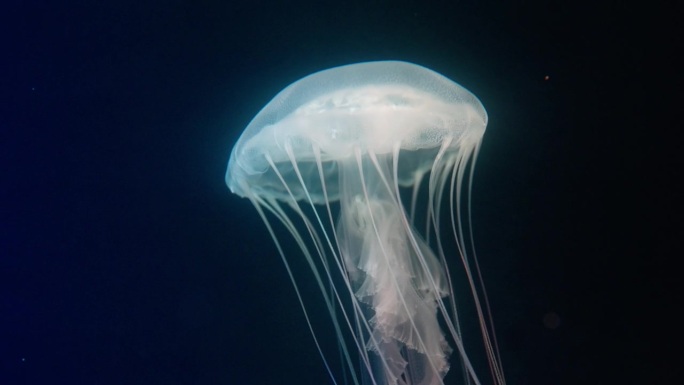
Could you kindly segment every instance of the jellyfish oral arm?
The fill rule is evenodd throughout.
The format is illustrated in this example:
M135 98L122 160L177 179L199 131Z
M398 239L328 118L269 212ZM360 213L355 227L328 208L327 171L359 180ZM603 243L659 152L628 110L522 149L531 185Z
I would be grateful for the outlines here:
M431 280L445 284L442 268L436 258L425 245L420 252L428 259L428 271L416 262L416 251L409 238L421 239L415 234L409 237L405 226L406 216L392 188L385 183L391 177L389 156L384 156L380 162L370 162L357 148L356 156L345 163L339 165L341 182L345 189L340 198L341 209L336 232L340 238L340 253L351 272L350 276L354 290L355 300L359 301L364 309L361 320L371 331L365 348L373 352L373 361L381 361L373 375L383 383L440 384L449 367L448 360L451 351L437 322L437 298L447 294L447 286L435 289L427 280L428 274Z

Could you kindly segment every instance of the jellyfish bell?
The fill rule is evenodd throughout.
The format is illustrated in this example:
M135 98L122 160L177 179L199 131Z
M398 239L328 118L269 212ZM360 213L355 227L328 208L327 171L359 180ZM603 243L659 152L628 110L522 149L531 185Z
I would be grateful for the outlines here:
M483 342L494 383L505 383L484 301L479 300L478 272L466 250L466 238L461 211L462 189L468 195L473 163L488 121L484 107L473 94L447 78L424 67L400 61L377 61L343 66L312 74L286 87L253 118L234 147L229 162L225 181L233 193L250 199L264 221L290 276L316 345L334 384L340 376L329 366L329 353L322 347L290 265L290 258L305 258L331 318L347 374L353 384L394 385L440 385L450 366L451 351L457 351L467 383L480 383L463 343L447 261L460 261L473 296ZM300 250L295 254L285 251L272 226L272 218L289 230ZM448 236L455 238L460 256L447 255L441 241ZM417 198L421 189L427 191L427 203L417 216ZM443 200L449 203L448 220L442 220ZM445 230L444 222L450 223L453 228Z

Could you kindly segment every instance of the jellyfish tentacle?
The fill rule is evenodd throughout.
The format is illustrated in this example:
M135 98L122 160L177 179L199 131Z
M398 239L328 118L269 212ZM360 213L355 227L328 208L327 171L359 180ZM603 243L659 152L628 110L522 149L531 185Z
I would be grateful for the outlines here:
M261 199L252 194L248 194L248 197L264 222L268 232L275 244L279 254L285 266L286 270L295 290L296 296L301 307L308 327L312 336L318 352L322 359L329 375L334 385L338 385L335 376L328 363L323 352L323 350L314 330L310 318L303 301L302 296L284 252L280 243L277 238L269 221L263 210L264 207L270 210L272 209Z
M444 316L444 319L458 350L469 377L474 381L476 385L480 385L480 382L470 361L463 345L460 331L455 328L454 323L447 310L442 298L436 297L437 305ZM393 152L393 166L395 178L397 178L398 168L399 147L397 145ZM415 250L420 250L417 239L413 233L409 232L408 236ZM422 266L427 266L427 263L422 253L416 253L416 254ZM432 279L431 282L434 288L438 286L436 284ZM409 226L408 221L404 220L404 225ZM449 293L453 293L453 289L449 286ZM397 195L399 194L398 185L396 185ZM401 200L399 200L399 204L402 205ZM453 310L455 313L455 305Z
M327 233L320 217L311 198L298 166L293 152L289 142L286 142L285 149L291 162L293 168L312 209L327 243L340 274L346 274L346 272L340 264L340 258ZM334 294L341 310L344 318L350 330L353 330L349 318L337 291L333 285ZM352 362L347 348L342 339L341 339L343 353L346 361L354 378L355 383L357 382L355 373L352 367ZM314 227L308 222L308 220L298 207L295 211L298 211L303 220L307 222L312 238L317 237L316 231L311 229ZM322 252L319 252L328 280L333 283L331 274L327 267L327 263L324 258ZM362 344L352 332L352 336L358 349L362 350L361 348ZM329 308L331 317L338 328L336 319L334 315L334 307ZM353 291L347 281L345 280L348 291L353 297ZM318 162L319 172L322 175L322 166ZM369 369L371 367L365 358L364 362ZM322 187L325 191L325 181L322 179ZM339 241L335 240L338 244L339 251ZM330 213L330 208L328 204L328 210ZM293 201L298 205L293 197Z

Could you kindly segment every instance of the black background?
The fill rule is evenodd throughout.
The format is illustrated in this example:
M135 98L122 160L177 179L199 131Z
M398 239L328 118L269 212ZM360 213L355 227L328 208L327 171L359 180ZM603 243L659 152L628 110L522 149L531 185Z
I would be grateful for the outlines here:
M682 375L677 362L681 301L675 294L680 247L681 195L674 188L681 176L679 102L674 100L682 85L675 54L683 48L675 11L659 3L538 1L290 1L5 1L0 9L0 357L0 384L330 384L310 337L284 269L256 212L247 201L231 195L222 181L230 150L248 121L281 89L306 74L338 65L370 60L397 59L418 63L442 73L477 94L487 109L490 121L478 163L474 189L474 222L479 253L492 302L508 384L673 384ZM560 316L559 328L545 328L544 317L552 313Z

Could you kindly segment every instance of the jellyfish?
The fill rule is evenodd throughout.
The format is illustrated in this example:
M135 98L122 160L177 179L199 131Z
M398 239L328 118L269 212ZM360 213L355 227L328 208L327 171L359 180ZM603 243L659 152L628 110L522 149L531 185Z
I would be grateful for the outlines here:
M459 261L476 311L477 324L493 383L505 384L479 268L469 249L470 197L473 167L487 123L487 113L478 99L463 87L425 67L401 61L374 61L342 66L311 74L284 88L252 119L231 152L225 181L232 192L251 201L265 224L287 270L315 344L333 383L384 385L441 385L450 367L452 351L458 354L464 384L481 384L464 344L452 277L446 263ZM344 371L333 370L329 351L322 346L320 326L312 324L310 309L291 265L292 258L304 258L311 271L306 278L314 280L332 322L327 332L335 334ZM291 248L284 243L275 224L291 233ZM453 239L453 254L444 245L445 239Z

